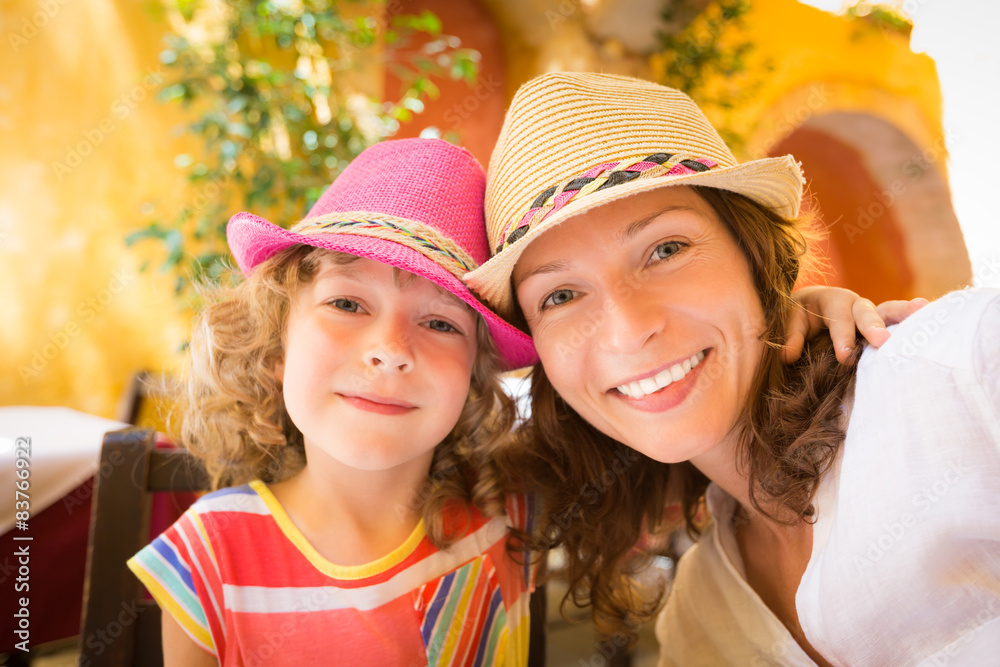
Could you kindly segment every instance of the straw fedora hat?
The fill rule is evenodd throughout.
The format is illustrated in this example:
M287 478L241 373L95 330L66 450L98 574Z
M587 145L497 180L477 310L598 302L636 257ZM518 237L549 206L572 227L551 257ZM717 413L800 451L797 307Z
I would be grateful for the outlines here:
M798 217L804 180L799 164L790 155L738 163L719 135L695 103L683 92L631 77L592 73L551 73L534 78L521 86L511 103L489 165L485 209L491 259L464 277L471 288L503 317L511 318L514 304L510 278L518 258L535 237L570 217L634 194L672 185L710 186L742 194L788 219Z
M484 170L468 151L438 139L404 139L380 142L362 152L329 186L304 219L287 230L247 211L233 216L226 227L229 246L242 272L248 276L263 262L292 245L303 244L356 255L396 267L425 278L457 296L483 317L506 369L514 369L533 364L537 358L530 337L498 317L469 291L460 278L489 258L483 215Z

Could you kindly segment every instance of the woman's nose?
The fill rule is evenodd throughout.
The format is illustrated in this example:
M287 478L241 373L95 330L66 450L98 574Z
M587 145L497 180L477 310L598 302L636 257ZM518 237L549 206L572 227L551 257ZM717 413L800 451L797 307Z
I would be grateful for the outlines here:
M603 306L605 312L597 331L598 343L602 350L623 354L634 354L642 350L648 341L663 330L665 322L665 312L656 299L648 298L641 288L627 293L614 293L608 296Z

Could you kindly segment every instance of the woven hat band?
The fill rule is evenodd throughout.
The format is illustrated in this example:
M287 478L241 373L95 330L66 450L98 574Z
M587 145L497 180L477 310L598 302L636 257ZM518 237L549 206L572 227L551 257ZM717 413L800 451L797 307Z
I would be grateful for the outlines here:
M457 278L461 280L464 274L477 268L478 263L456 243L432 227L415 221L405 220L377 214L361 212L343 213L338 212L304 219L291 228L292 232L305 235L346 234L376 238L405 246L419 253L440 266Z
M504 241L494 250L497 254L525 236L533 224L541 222L571 202L580 200L590 194L629 182L670 176L674 177L708 171L718 166L718 162L702 157L694 157L679 153L660 152L642 157L598 164L562 184L549 187L534 198L524 213L501 227L500 237Z

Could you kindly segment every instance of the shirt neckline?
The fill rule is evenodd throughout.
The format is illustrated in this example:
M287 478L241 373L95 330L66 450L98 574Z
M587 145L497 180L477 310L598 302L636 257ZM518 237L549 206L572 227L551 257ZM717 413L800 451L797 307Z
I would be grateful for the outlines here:
M741 557L732 523L737 505L737 500L713 482L706 488L705 501L713 519L712 530L724 563L741 586L755 601L760 611L766 614L784 632L788 639L804 656L808 657L784 625L763 601L746 580L745 566ZM840 470L845 448L842 444L826 474L821 478L813 502L816 517L813 526L813 539L810 557L796 590L795 603L800 626L808 638L809 619L803 617L803 609L808 609L805 598L809 594L807 582L818 563L829 538L836 512ZM852 390L844 399L842 418L845 430L845 436L853 406L854 395Z
M815 516L811 554L796 593L796 608L799 609L799 593L803 588L802 584L817 561L828 540L836 513L836 500L839 484L840 470L845 448L843 443L839 448L829 468L820 480L813 501ZM737 500L713 482L708 485L705 495L706 504L713 519L713 532L726 561L749 591L756 594L746 581L745 566L740 555L732 522L737 506ZM845 442L854 400L853 389L844 398L841 417L845 435Z
M340 580L358 580L368 578L385 572L401 563L415 551L426 535L425 525L422 518L406 540L402 544L386 555L374 561L360 565L352 566L339 565L329 561L318 552L292 521L273 493L262 480L256 479L248 484L262 500L285 537L302 553L316 569L330 577Z
M711 529L724 566L742 589L754 601L755 611L763 615L775 631L779 633L787 650L796 651L798 658L808 660L810 664L815 664L794 638L789 630L763 601L758 594L746 581L745 566L741 557L732 523L737 505L735 498L713 482L707 487L705 496L706 504L712 516L713 524ZM798 613L798 590L796 596L796 604Z

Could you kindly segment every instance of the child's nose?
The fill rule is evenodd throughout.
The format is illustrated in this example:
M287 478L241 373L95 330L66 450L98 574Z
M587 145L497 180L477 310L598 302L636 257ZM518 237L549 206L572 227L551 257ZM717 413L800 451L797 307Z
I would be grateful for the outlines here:
M366 355L366 363L371 367L388 372L409 372L413 367L414 363L412 351L410 334L406 327L388 323L386 327L380 327Z

